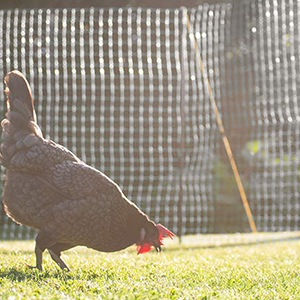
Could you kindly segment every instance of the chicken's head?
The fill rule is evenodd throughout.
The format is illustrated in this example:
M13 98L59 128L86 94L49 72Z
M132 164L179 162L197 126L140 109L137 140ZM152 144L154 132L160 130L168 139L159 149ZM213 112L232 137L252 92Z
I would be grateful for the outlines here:
M140 241L137 245L137 250L138 254L146 253L146 252L150 251L153 246L157 252L161 252L161 247L163 244L162 242L164 238L169 237L172 239L176 235L170 231L162 225L161 224L155 225L155 224L151 222L152 224L148 226L147 227L147 228L143 227L141 228L140 235Z

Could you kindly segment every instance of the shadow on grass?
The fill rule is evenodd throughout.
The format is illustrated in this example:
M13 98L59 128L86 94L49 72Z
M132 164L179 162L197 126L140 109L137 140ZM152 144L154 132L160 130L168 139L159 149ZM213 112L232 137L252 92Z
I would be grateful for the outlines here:
M74 278L74 274L63 271L58 272L58 271L54 272L50 270L41 271L34 269L28 269L24 264L24 268L22 269L14 267L7 269L3 270L0 270L0 279L5 278L9 280L14 282L33 281L41 281L46 280L49 278L57 278L61 279L66 280Z
M11 281L21 282L23 281L36 280L40 280L52 277L49 272L43 272L36 270L31 270L27 269L24 265L24 270L14 267L0 271L0 278L5 278Z
M47 279L58 279L65 282L72 281L75 279L79 280L83 279L88 281L103 277L107 280L116 276L116 274L107 269L100 269L96 272L92 272L89 270L79 270L69 271L57 269L50 269L42 271L35 269L28 269L24 264L24 268L22 269L14 267L8 269L0 270L0 282L2 278L10 280L12 282L22 282L26 281L43 282L47 283Z

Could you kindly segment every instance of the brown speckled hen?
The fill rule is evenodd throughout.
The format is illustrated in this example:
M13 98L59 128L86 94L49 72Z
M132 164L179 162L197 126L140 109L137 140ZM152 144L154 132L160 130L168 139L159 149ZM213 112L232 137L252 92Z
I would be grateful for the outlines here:
M161 251L162 239L167 236L172 238L173 234L160 224L156 225L135 205L126 198L118 186L110 179L99 171L87 165L79 159L70 151L52 141L44 139L37 123L30 88L24 76L18 71L12 71L5 78L7 101L7 113L2 125L1 163L6 168L3 198L3 205L8 216L18 223L30 226L39 230L36 240L36 268L42 269L42 253L47 248L53 260L63 269L69 269L61 258L61 252L79 245L85 246L104 252L118 251L136 243L138 253L148 252L153 246L157 251Z

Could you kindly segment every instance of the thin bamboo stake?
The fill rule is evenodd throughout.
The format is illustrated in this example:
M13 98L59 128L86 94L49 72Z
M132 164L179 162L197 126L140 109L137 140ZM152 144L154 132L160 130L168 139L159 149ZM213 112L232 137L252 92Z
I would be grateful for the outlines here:
M219 112L214 95L213 94L208 76L205 76L204 68L203 63L201 56L198 51L197 43L193 33L191 33L189 17L188 13L186 11L187 26L190 38L192 38L194 42L195 55L199 54L200 68L201 72L206 79L205 84L211 102L213 107L219 129L222 137L223 143L225 147L235 179L245 210L251 229L253 233L257 233L257 230L247 198L237 167L231 148L229 141L225 133L225 129L221 118Z
M185 127L185 96L186 98L185 91L186 82L185 77L185 70L186 72L184 56L182 56L181 59L181 90L180 113L181 125L180 148L180 162L179 160L180 168L180 172L179 183L180 187L179 191L178 212L177 217L178 215L178 231L179 243L183 242L182 241L182 230L183 222L182 213L183 197L184 193L183 188L183 184L184 179L183 179L185 163L185 154L186 156L185 149L186 145L185 144L185 138L186 140L185 132L186 128Z

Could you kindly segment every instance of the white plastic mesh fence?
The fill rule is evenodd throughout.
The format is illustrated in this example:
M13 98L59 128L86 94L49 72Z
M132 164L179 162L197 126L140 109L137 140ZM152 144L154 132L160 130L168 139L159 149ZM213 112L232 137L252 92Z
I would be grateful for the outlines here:
M85 161L104 172L118 183L126 195L154 220L181 234L196 233L250 231L221 140L213 111L204 84L205 76L209 78L246 190L258 231L300 230L299 208L300 173L299 162L299 69L299 33L300 3L290 0L270 1L254 0L202 6L188 10L192 27L191 34L187 29L185 12L179 9L114 8L18 10L0 11L0 79L11 69L18 69L25 73L32 87L39 123L45 136L64 145ZM1 238L32 238L35 231L14 224L2 214L0 221ZM200 73L199 54L204 62L205 74ZM196 39L199 51L195 53L191 35ZM3 169L0 177L3 182Z

